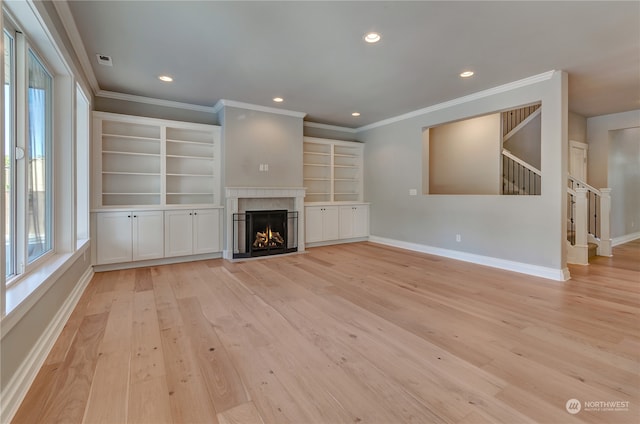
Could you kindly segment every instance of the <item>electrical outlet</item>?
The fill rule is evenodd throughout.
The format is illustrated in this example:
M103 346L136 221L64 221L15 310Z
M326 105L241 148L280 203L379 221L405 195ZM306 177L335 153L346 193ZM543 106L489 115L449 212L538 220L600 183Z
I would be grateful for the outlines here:
M410 189L409 191L409 195L412 196L416 196L417 194L417 189Z
M264 171L264 164L260 164L259 167L259 171L262 171L260 172Z
M460 234L456 234L456 242L461 242L461 236Z
M264 171L267 172L269 171L269 164L264 164Z

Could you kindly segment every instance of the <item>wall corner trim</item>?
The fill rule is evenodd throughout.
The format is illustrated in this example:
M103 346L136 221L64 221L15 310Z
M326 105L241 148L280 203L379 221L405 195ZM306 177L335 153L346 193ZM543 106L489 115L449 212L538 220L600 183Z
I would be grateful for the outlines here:
M558 269L502 259L442 248L414 243L391 239L371 235L368 240L371 242L433 255L440 256L462 261L520 273L552 280L563 282L570 279L570 274L568 268Z
M88 55L78 29L67 1L53 1L53 5L56 10L74 50L91 88L95 94L100 90L98 82L94 72Z
M47 357L61 333L75 307L93 276L93 269L89 266L85 272L80 278L70 295L65 301L38 340L33 348L25 358L0 395L0 422L7 423L11 421L25 397Z
M214 106L212 109L213 113L217 113L224 107L231 107L256 111L277 114L295 117L299 118L303 118L308 114L301 112L293 111L289 110L263 106L240 102L232 100L220 99Z
M190 110L208 113L215 113L214 108L209 106L205 106L192 104L160 99L152 98L141 96L104 90L100 90L95 95L98 97L114 99L147 104L182 109Z
M446 109L458 105L508 91L551 79L557 71L553 70L543 73L477 92L472 94L447 101L410 112L360 127L356 129L356 132L360 132L391 124L439 110Z
M357 133L357 129L346 127L326 124L313 122L309 121L304 121L303 124L304 127L314 128L328 130L337 131L354 134Z

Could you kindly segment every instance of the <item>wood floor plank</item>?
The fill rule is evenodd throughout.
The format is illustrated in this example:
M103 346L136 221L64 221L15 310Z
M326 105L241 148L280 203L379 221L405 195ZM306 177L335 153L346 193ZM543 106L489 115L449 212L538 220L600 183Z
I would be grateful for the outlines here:
M54 364L58 364L64 361L71 345L76 336L79 327L84 317L88 305L101 282L106 276L98 272L93 278L86 288L70 316L61 333L54 345L45 362L46 365Z
M169 391L165 376L162 376L149 378L132 382L129 389L128 410L127 422L133 424L167 424L174 423L171 411Z
M225 411L245 403L249 400L243 384L238 375L224 347L220 341L210 322L203 315L200 303L196 297L178 299L179 306L197 363L202 374L214 407L216 411Z
M359 423L591 423L638 423L640 408L640 239L614 248L614 257L593 259L588 266L570 266L572 280L562 283L366 242L311 248L305 254L239 262L215 260L102 273L94 276L13 421L17 423L97 422L130 423ZM628 407L617 411L588 410L588 401L628 401ZM574 416L565 410L568 399L580 399L584 409Z
M220 424L265 424L253 403L254 402L246 402L235 406L235 407L218 414L218 419Z
M151 379L165 378L166 374L164 364L164 358L162 350L162 344L154 295L153 291L143 291L135 293L133 297L132 328L132 345L131 350L132 354L131 363L130 380L132 385Z
M82 422L93 379L98 358L99 348L108 318L108 312L85 316L80 326L76 337L65 360L56 371L57 375L54 383L41 409L38 410L38 418L30 422L47 423L56 423L69 422L78 423ZM29 401L24 401L23 406L29 407Z
M103 337L99 348L98 359L92 381L90 394L86 407L83 422L88 423L105 423L103 424L126 422L127 416L129 379L130 368L133 310L133 292L129 290L130 285L122 285L114 290L118 295L111 306Z

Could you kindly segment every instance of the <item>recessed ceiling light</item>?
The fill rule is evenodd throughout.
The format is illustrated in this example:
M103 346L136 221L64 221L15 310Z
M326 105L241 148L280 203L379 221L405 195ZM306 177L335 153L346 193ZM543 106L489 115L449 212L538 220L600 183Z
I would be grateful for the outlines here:
M173 80L173 78L169 76L165 75L162 75L157 78L164 82L172 82Z
M367 33L363 38L367 43L376 43L380 41L381 37L381 35L375 32L369 32L371 33Z
M273 101L279 103L283 102L284 100L284 99L280 97L277 97L273 98Z
M351 115L355 117L357 117L361 115L359 112L353 112Z
M460 77L465 78L466 78L470 77L474 75L474 72L472 71L465 71L460 74Z

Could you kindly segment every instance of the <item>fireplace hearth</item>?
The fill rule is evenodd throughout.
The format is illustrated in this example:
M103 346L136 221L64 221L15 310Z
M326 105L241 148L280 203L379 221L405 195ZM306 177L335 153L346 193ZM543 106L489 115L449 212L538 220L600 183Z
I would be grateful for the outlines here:
M285 210L258 210L233 214L234 226L234 238L235 242L233 254L233 258L241 258L256 257L289 253L297 251L297 229L298 213Z

